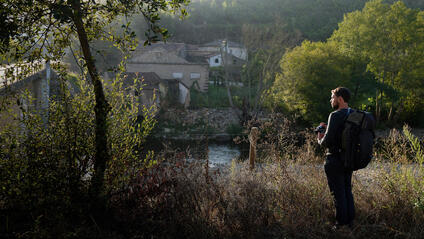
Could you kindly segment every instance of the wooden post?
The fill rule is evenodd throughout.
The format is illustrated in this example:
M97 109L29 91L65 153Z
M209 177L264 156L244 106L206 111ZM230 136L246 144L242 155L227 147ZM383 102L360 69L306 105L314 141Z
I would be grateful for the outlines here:
M252 127L251 131L249 135L250 146L249 157L250 165L250 169L253 170L255 166L256 152L256 144L259 134L259 129L256 127Z

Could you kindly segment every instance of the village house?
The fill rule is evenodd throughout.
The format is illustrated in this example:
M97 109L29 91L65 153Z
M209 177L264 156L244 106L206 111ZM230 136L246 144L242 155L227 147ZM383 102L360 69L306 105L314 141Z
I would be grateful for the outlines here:
M186 87L191 88L193 85L202 92L207 92L208 88L209 66L205 58L194 55L188 54L189 48L192 49L193 47L183 43L161 43L163 42L140 48L134 53L132 58L128 62L126 66L127 72L155 72L161 79L168 80L176 80L180 82Z
M142 100L143 104L148 105L155 103L165 105L172 101L178 102L186 108L189 106L190 98L190 89L193 87L202 92L207 92L209 83L210 69L213 68L223 66L222 55L227 62L225 66L231 77L236 81L240 79L240 72L247 59L247 49L240 44L233 42L225 42L218 40L200 46L182 43L167 43L161 42L146 46L141 46L132 54L132 58L126 63L126 70L129 78L134 77L130 73L144 76L147 87L154 87L152 88L144 88L145 93ZM158 94L155 100L153 100L153 88ZM157 80L146 79L151 77ZM161 82L158 84L153 84L153 82ZM152 74L156 75L154 78Z
M154 105L162 107L178 102L178 103L186 108L189 106L190 98L190 92L188 87L181 82L175 79L162 79L154 72L123 72L123 88L127 90L127 92L136 96L139 101L140 105L139 111L142 112L142 107L146 106L148 108ZM107 72L104 76L105 81L109 81L115 79L115 74L111 72Z
M216 54L214 56L219 55L214 53L220 53L222 48L223 49L227 51L226 52L234 57L234 59L239 59L243 61L247 61L248 55L247 50L242 44L230 41L224 40L216 40L199 46L199 50L204 52L208 52L212 54ZM215 64L219 63L216 57L213 59L213 63Z
M240 84L241 76L241 71L243 66L247 61L247 49L241 44L230 41L224 40L217 40L212 42L207 43L198 47L198 51L203 53L209 64L210 68L210 78L213 79L214 84L221 78L222 78L219 68L224 68L226 72L227 71L230 77L230 84Z

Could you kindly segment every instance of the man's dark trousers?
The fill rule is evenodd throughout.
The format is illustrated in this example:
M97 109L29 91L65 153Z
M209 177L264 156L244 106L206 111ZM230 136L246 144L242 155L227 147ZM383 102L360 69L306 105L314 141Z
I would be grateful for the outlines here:
M336 218L337 224L342 225L347 225L353 222L355 214L354 199L353 199L351 179L352 179L352 171L346 171L343 166L342 160L338 156L332 155L328 155L325 164L325 171L327 178L329 187L334 199L336 208Z

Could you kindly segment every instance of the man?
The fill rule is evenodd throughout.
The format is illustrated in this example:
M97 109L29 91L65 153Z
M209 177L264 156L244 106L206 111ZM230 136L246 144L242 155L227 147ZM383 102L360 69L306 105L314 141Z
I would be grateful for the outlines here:
M335 201L336 213L336 223L333 229L338 229L341 227L346 225L352 227L355 214L354 201L352 191L351 178L352 180L352 171L345 170L340 154L341 148L341 138L344 122L351 109L347 106L351 95L349 90L343 87L339 87L331 91L331 98L330 102L332 107L335 111L329 115L327 126L325 123L321 123L322 126L326 127L325 133L318 132L318 143L327 148L325 167L325 171L329 187Z

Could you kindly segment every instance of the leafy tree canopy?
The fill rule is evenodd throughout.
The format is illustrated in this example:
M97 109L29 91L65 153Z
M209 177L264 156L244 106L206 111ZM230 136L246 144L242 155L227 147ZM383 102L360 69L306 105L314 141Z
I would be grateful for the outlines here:
M300 46L287 53L282 59L281 64L282 73L277 76L269 97L271 104L280 106L290 112L297 112L305 119L310 122L316 122L330 111L326 98L331 90L340 85L349 87L354 93L353 106L374 111L379 119L394 123L419 116L423 110L423 106L420 100L424 91L423 85L424 37L423 28L423 11L407 8L403 2L397 2L391 5L377 0L366 4L363 10L350 13L345 16L339 27L326 42L317 42L313 43L306 41Z
M335 31L330 40L339 44L344 53L352 57L359 57L367 62L367 70L370 72L379 80L378 95L375 100L376 106L376 114L378 118L385 116L389 121L396 117L400 117L405 113L417 110L418 105L418 101L410 98L412 94L414 98L422 96L423 90L422 86L423 74L424 50L424 26L422 21L423 11L407 8L404 3L400 1L390 5L378 0L367 3L363 10L350 13L346 15L344 21L340 23L339 29ZM405 103L410 106L405 108Z
M105 206L104 183L106 164L111 161L110 146L108 139L109 127L109 114L112 109L105 94L90 44L96 39L108 40L123 51L129 51L136 48L135 34L128 22L122 25L124 34L120 36L114 33L113 29L106 28L111 22L121 16L127 17L136 14L142 14L148 27L145 34L145 45L158 40L158 36L168 37L168 31L159 25L160 15L165 12L186 14L184 6L188 4L187 0L106 0L98 1L72 0L1 0L1 5L0 17L5 20L5 24L1 26L1 37L2 63L23 63L21 68L27 68L29 62L37 63L41 60L53 60L57 63L53 67L59 72L59 76L62 80L66 74L61 62L73 39L78 39L80 49L77 58L82 64L83 78L89 80L93 87L95 103L94 107L95 119L95 145L94 172L90 186L92 205L100 216ZM16 64L11 68L16 72L24 72L19 75L13 74L17 79L21 79L31 71L21 71L20 64Z

